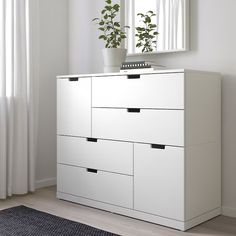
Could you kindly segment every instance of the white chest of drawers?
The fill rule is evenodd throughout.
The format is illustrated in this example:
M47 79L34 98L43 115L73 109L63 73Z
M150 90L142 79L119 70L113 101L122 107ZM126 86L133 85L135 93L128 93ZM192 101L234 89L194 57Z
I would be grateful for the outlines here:
M58 157L57 166L58 173L57 184L57 198L82 204L175 228L181 230L186 230L221 213L221 83L219 74L185 70L168 70L138 75L112 74L103 74L75 76L57 76L57 153Z

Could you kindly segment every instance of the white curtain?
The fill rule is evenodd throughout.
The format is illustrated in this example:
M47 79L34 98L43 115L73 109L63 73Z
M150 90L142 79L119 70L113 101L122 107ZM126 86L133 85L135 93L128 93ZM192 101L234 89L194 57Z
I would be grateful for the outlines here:
M158 23L159 27L158 29L159 33L158 38L158 50L172 50L183 49L184 47L184 34L185 36L184 27L184 17L185 0L160 0L159 3L159 11L158 18L159 16Z
M30 51L29 6L28 0L0 0L0 199L3 199L14 194L24 194L35 189L35 166L36 138L37 124L36 120L37 106L35 97L36 93L34 80L31 75L30 64L31 55Z

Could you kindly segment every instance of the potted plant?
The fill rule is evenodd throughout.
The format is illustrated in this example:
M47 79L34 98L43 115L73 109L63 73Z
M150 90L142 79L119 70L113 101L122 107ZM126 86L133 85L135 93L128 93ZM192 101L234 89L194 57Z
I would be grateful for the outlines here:
M136 32L135 36L139 38L138 39L136 46L136 47L140 48L141 47L142 48L142 52L152 52L156 46L157 40L156 42L156 37L158 34L157 29L157 25L152 23L152 17L156 16L157 15L152 12L154 11L148 11L146 14L140 13L137 14L138 17L139 15L141 19L140 21L142 22L143 26L136 27L137 34Z
M121 22L117 21L117 16L120 11L120 4L113 4L112 0L105 0L106 5L104 7L101 11L101 17L93 19L98 25L98 30L102 32L98 38L105 41L105 48L103 49L104 65L104 72L114 72L119 71L121 65L125 60L127 54L127 50L121 47L122 42L126 37L125 28L130 28L127 26L121 26Z

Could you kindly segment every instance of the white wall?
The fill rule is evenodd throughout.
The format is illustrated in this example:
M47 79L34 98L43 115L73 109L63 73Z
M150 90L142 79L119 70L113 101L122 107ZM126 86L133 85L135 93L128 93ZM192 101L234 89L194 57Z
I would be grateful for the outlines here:
M223 204L225 213L236 216L236 190L235 186L236 178L236 123L236 111L235 107L236 101L236 62L235 58L236 48L236 28L234 24L236 21L236 13L235 15L236 4L236 0L190 0L191 9L190 16L190 26L191 30L190 35L191 51L188 52L151 56L147 59L155 60L160 64L173 68L184 68L204 70L221 72L223 75L223 82L222 86L223 98L222 102L223 108L223 113L222 122L223 128L222 132L223 138L223 148L222 152L223 156ZM102 6L103 0L89 0L85 1L75 0L70 0L69 13L70 17L69 21L70 25L70 37L69 64L71 73L81 73L102 72L102 58L101 49L104 45L95 37L97 34L96 28L91 25L90 20L94 17L99 16L99 6ZM82 13L79 17L77 13Z
M99 34L97 30L97 26L92 20L96 17L100 17L100 11L104 5L104 0L88 0L84 1L78 0L69 0L69 70L71 74L85 73L90 72L103 72L103 64L102 53L101 48L103 48L104 43L98 39ZM119 0L113 0L113 2L119 2Z
M90 15L91 1L86 1L71 0L69 3L69 60L70 61L69 66L71 73L79 71L82 73L84 73L89 70L90 64L89 63L92 51L91 48L91 37L88 37L88 35L91 35L90 19Z
M39 53L38 57L39 83L39 96L38 139L38 152L36 166L36 174L37 188L46 184L51 184L55 183L56 171L56 75L61 74L66 74L68 71L68 0L39 0L38 3L39 24L38 33L38 49Z

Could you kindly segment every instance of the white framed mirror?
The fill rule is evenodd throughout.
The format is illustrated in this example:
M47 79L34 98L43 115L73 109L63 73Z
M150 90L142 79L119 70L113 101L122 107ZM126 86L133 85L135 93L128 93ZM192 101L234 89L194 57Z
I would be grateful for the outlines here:
M124 24L131 27L127 31L126 47L128 50L128 55L148 54L165 53L172 52L185 51L189 50L189 0L124 0L124 17L125 21ZM137 35L138 32L137 27L144 29L148 26L144 23L145 19L142 15L147 15L151 17L150 18L149 26L152 25L152 30L151 32L154 36L150 44L148 49L146 48L144 49L145 42L143 43L141 39ZM145 31L140 31L139 35L143 33ZM153 32L158 32L158 35L157 35Z

